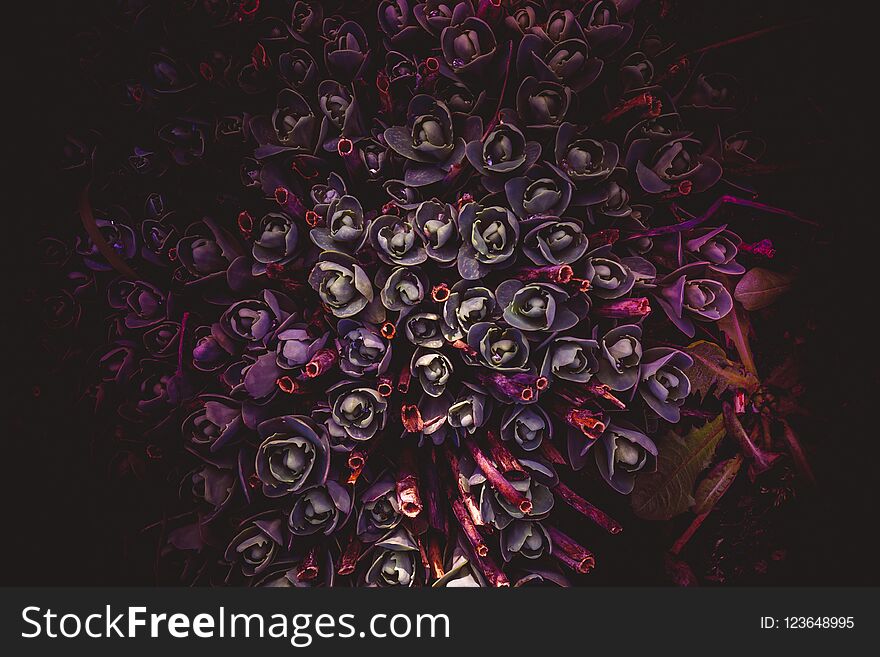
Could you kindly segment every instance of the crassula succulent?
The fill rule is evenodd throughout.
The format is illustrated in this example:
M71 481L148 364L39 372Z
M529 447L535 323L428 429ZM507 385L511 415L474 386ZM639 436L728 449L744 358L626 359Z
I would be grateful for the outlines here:
M739 237L734 217L716 218L722 205L735 204L721 167L758 157L749 132L718 121L719 87L734 88L726 77L676 75L676 57L657 45L651 14L634 1L547 2L486 0L335 2L247 3L182 3L198 30L199 49L187 48L153 13L141 28L158 31L148 41L162 62L130 78L126 108L156 135L127 145L122 161L95 159L86 228L70 246L46 243L47 255L71 268L71 290L49 304L60 327L77 318L79 288L98 288L110 326L92 371L99 413L114 413L167 476L185 474L178 507L165 513L160 557L183 567L184 578L272 586L349 585L389 587L568 583L565 575L590 571L593 553L559 528L589 543L593 522L606 529L620 526L573 491L591 476L615 502L661 471L673 424L692 431L714 414L705 410L707 356L693 353L692 338L716 341L742 318L736 284L761 255ZM573 528L563 506L580 512L588 529ZM729 370L722 346L708 366ZM750 387L743 372L726 394Z

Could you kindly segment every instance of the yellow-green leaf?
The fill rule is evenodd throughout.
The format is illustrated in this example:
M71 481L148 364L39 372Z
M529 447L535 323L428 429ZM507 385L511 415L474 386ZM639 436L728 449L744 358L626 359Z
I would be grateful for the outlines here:
M631 498L632 507L635 514L647 520L667 520L688 510L694 503L693 492L697 476L708 466L719 442L726 433L723 417L719 415L703 426L692 430L683 437L670 431L665 438L658 442L657 472L644 474L638 476Z
M723 349L715 343L701 340L693 343L686 348L686 352L693 358L694 364L687 372L693 390L705 398L713 387L715 396L720 398L723 393L730 389L743 389L750 394L759 387L759 380L741 364L730 360Z

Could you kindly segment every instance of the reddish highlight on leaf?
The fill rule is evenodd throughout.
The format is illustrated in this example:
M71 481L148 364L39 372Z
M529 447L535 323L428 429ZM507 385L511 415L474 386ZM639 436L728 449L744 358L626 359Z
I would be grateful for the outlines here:
M267 69L271 67L271 62L265 49L261 43L257 43L252 52L252 63L255 68L260 68Z

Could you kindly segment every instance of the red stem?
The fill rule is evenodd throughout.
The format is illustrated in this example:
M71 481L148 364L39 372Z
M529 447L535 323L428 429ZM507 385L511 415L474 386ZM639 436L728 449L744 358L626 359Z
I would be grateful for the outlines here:
M401 463L398 473L396 485L397 496L400 508L404 515L410 518L414 518L421 513L423 506L419 489L419 479L412 449L405 449L401 456Z
M358 559L362 551L363 545L355 534L353 535L345 551L340 558L339 567L338 565L337 573L342 576L348 575L354 572Z
M306 555L298 567L297 574L298 579L305 581L310 581L316 579L319 573L319 569L317 559L317 546L313 546Z
M584 499L561 482L552 488L568 505L607 531L612 534L618 534L623 530L622 526L615 520L593 505Z
M553 555L577 572L584 574L589 573L595 565L595 559L592 552L582 546L566 534L554 527L549 526L545 528L553 544Z
M489 551L481 536L460 499L453 499L452 504L452 510L461 527L464 534L478 556L484 557L488 555Z
M506 472L513 471L525 472L525 470L518 460L500 440L496 432L489 430L486 435L489 443L492 457L502 470Z
M523 514L531 513L532 503L514 487L485 455L471 438L465 438L464 443L474 460L483 472L490 484L510 503L517 506Z
M444 451L450 471L453 482L457 489L462 502L474 524L478 526L485 525L473 495L466 489L462 478L457 456L452 451L448 446L444 446ZM454 497L450 494L450 498Z
M816 222L801 217L790 211L750 200L728 195L723 195L716 200L705 213L674 225L662 226L628 236L623 239L627 241L687 231L700 225L716 214L724 204L731 204L749 208L772 214L782 215L799 222L814 226L819 226ZM677 210L677 206L672 206L673 213Z
M709 510L707 512L697 515L685 531L674 543L670 551L674 555L678 555L709 515Z

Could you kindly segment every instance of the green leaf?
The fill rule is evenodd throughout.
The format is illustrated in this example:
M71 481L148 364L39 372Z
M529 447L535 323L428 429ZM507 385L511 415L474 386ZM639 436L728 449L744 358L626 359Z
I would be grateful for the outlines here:
M716 465L708 475L701 481L696 490L693 511L697 515L708 513L726 492L736 477L743 463L743 458L742 454L737 455Z
M794 274L777 272L757 267L748 271L737 284L733 296L742 304L745 309L750 311L760 309L770 305L780 296L791 288L795 278Z
M694 503L692 494L697 476L708 466L718 444L726 433L723 417L719 415L702 427L693 429L683 437L670 431L659 445L657 471L637 477L631 501L634 514L648 520L667 520L688 510Z
M718 399L726 391L732 389L743 389L750 394L759 387L759 381L754 375L746 370L742 364L729 360L724 350L718 345L712 342L702 340L693 343L684 350L694 359L694 365L688 369L687 374L693 389L705 398L714 386L714 394Z

